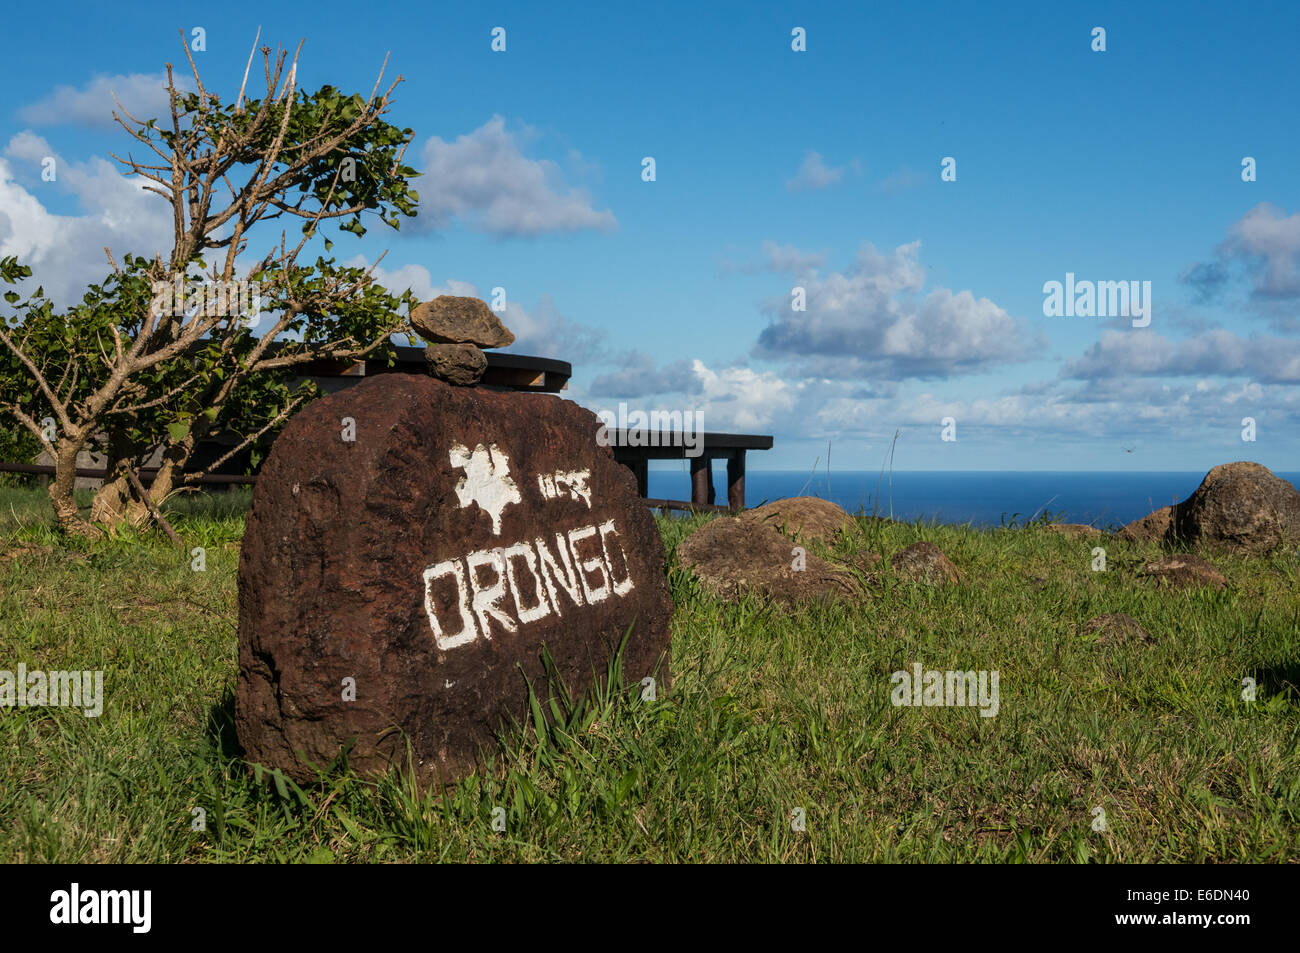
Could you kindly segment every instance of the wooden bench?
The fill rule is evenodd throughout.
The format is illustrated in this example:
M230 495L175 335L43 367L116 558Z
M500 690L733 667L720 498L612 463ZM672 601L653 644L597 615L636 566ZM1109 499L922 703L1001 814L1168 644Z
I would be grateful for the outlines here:
M706 432L701 435L693 435L700 442L693 447L684 446L681 434L636 432L610 429L607 436L616 460L631 469L636 477L639 495L648 499L648 462L653 459L689 459L692 485L691 503L698 508L717 508L712 469L712 460L724 458L727 462L727 508L735 510L744 509L746 453L750 450L766 450L773 446L773 436ZM671 500L653 500L653 505L672 504ZM630 445L629 435L635 433L638 446ZM698 457L688 457L687 450L700 450ZM652 437L657 439L657 445L647 445Z

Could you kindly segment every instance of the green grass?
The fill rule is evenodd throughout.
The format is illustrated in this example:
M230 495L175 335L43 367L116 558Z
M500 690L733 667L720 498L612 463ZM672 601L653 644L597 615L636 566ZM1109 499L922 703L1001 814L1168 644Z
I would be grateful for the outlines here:
M931 589L882 573L881 585L859 601L787 610L750 601L728 606L704 595L672 558L676 544L701 521L662 520L673 599L673 689L647 704L635 688L600 694L541 720L546 699L487 769L446 794L416 795L396 776L370 782L336 770L302 789L279 778L257 777L238 757L231 721L236 669L236 572L247 492L175 501L168 511L187 547L204 546L207 571L199 572L157 532L84 543L57 536L40 490L0 489L0 669L103 669L106 711L97 719L64 709L0 709L0 862L735 861L1296 862L1300 851L1300 562L1291 552L1261 559L1210 555L1230 581L1227 593L1157 591L1135 572L1156 550L1106 538L1108 572L1091 572L1093 541L1071 540L1036 525L987 531L925 524L862 524L860 539L842 544L891 554L917 539L939 544L966 576L966 586ZM989 719L970 709L893 707L889 675L918 661L927 669L999 670L1000 713ZM1101 645L1082 633L1083 622L1102 612L1128 612L1155 637L1154 644ZM1241 679L1258 681L1258 700L1243 701ZM206 831L191 830L194 807L206 811ZM1105 809L1106 830L1093 831L1093 808ZM796 807L806 815L806 831L791 829Z

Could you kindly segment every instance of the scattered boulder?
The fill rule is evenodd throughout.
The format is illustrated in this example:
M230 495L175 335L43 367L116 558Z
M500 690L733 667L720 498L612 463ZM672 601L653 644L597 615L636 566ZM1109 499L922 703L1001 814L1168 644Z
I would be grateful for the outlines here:
M810 541L815 540L829 546L833 545L839 534L851 531L854 524L853 518L839 506L824 499L804 496L779 500L744 512L739 518L768 525L792 540Z
M475 386L482 377L487 367L487 359L483 351L473 344L432 344L424 350L430 373L435 377L455 386Z
M275 442L260 474L241 550L239 576L239 677L236 695L236 729L248 759L306 781L312 776L308 761L324 768L352 742L348 765L366 775L406 764L408 740L419 785L447 783L471 772L505 719L527 720L527 682L545 700L549 686L542 648L575 698L600 678L625 635L622 669L631 683L652 675L667 688L671 602L663 570L665 554L658 528L638 493L634 476L591 438L599 423L591 412L557 397L454 387L430 377L384 374L315 401L296 414Z
M1144 517L1125 525L1116 534L1119 538L1134 542L1166 542L1172 530L1174 513L1174 506L1165 506Z
M1095 641L1099 644L1120 644L1128 642L1150 643L1154 641L1150 634L1132 617L1123 613L1106 613L1095 617L1083 626L1083 634L1096 636Z
M411 312L410 323L422 338L436 344L472 344L485 349L505 347L514 342L515 337L502 323L484 301L473 297L443 295L419 305Z
M961 582L961 574L950 560L935 544L927 542L917 542L901 550L892 557L891 564L895 571L913 580L930 584L957 583Z
M1209 587L1220 590L1225 588L1226 580L1220 571L1207 561L1197 556L1189 554L1177 554L1162 557L1146 564L1141 571L1141 575L1152 578L1159 584L1174 588Z
M691 571L707 591L724 600L733 601L748 593L790 604L806 602L829 597L851 597L861 594L860 584L851 574L805 551L796 554L790 540L765 523L733 517L719 517L700 527L678 545L677 554L680 564Z
M1213 467L1193 494L1180 503L1165 507L1124 527L1117 535L1132 541L1157 542L1167 545L1203 545L1251 553L1267 552L1279 546L1300 542L1300 491L1260 464L1241 461Z
M1300 492L1291 483L1276 476L1267 467L1251 462L1236 462L1214 467L1191 496L1177 506L1174 529L1178 538L1190 544L1199 543L1252 553L1266 552L1283 545L1300 541Z

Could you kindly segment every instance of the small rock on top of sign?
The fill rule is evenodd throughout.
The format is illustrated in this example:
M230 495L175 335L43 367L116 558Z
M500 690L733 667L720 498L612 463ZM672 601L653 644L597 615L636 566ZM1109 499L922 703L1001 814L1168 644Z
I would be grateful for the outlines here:
M502 323L484 301L472 297L444 295L415 307L410 316L411 324L421 337L435 344L470 344L486 349L505 347L513 343L516 338Z
M433 344L424 349L429 371L434 377L456 386L474 386L481 380L488 366L486 355L477 347L471 344Z

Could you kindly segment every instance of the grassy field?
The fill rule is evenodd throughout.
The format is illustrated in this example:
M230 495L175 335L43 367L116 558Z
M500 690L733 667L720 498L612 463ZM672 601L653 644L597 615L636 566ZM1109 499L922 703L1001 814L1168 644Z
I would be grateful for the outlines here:
M635 688L593 698L549 724L514 731L498 761L448 794L419 798L395 776L376 783L337 773L307 788L256 778L238 755L232 725L236 664L236 573L247 493L172 504L169 513L187 547L204 546L207 569L199 573L159 532L83 544L56 535L40 491L0 488L0 669L103 669L105 709L98 719L68 709L0 709L0 862L797 861L1296 862L1300 857L1300 562L1292 552L1265 558L1210 556L1230 581L1228 591L1161 592L1135 573L1157 550L1106 538L1107 572L1091 571L1093 541L1073 540L1036 525L990 530L922 524L862 524L859 539L842 544L890 554L919 539L937 543L966 576L966 585L930 588L882 573L881 584L860 601L786 610L752 601L727 606L708 597L675 565L674 546L701 521L662 520L673 599L673 689L647 704ZM1000 711L990 719L969 708L893 707L889 674L918 662L928 669L999 670ZM1088 619L1105 612L1128 612L1153 635L1153 644L1099 642L1082 630ZM1256 679L1258 699L1242 700L1244 677ZM505 832L491 827L496 807L504 808ZM193 830L200 807L206 830Z

